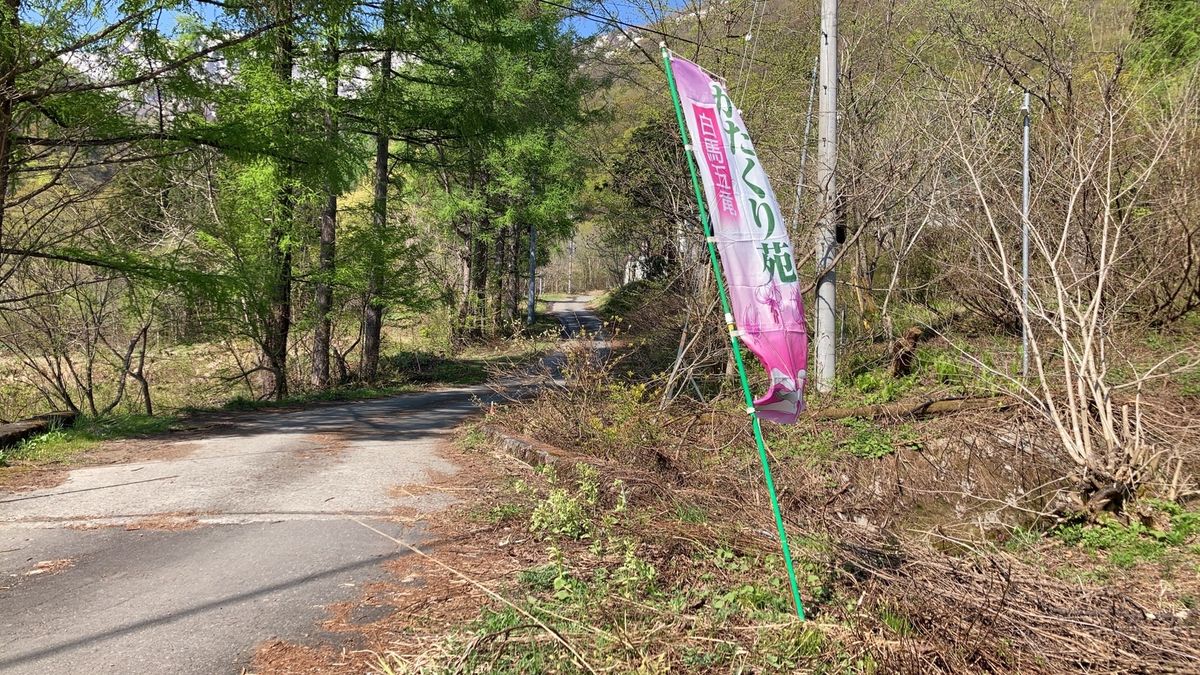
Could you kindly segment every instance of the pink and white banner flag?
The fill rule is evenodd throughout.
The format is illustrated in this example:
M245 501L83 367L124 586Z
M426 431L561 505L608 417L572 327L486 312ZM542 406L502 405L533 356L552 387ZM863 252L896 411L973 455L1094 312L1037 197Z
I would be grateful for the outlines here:
M794 254L780 209L741 117L722 83L693 63L672 55L670 62L700 175L733 309L733 321L743 343L755 354L770 375L770 388L754 402L760 418L777 423L793 423L804 408L803 389L806 373L808 340L801 291Z

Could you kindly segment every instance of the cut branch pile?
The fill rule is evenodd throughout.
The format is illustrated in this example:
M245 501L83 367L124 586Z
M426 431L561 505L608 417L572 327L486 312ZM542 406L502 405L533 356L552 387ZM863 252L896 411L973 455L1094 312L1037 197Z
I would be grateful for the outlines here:
M962 557L913 550L886 554L875 548L843 545L839 550L842 567L852 578L863 579L864 602L906 618L913 628L900 645L882 656L899 668L917 672L946 671L1037 672L1051 673L1082 671L1093 673L1142 672L1186 672L1200 662L1200 628L1172 615L1159 616L1153 608L1145 608L1118 588L1084 586L1053 577L1012 556L991 552L985 555L970 554Z

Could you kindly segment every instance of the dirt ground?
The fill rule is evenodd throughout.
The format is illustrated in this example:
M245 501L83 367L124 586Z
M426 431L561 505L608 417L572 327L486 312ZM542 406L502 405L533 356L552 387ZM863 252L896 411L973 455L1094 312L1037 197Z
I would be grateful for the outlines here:
M174 435L104 441L62 463L44 464L17 461L0 469L0 491L14 493L54 487L66 480L71 470L81 467L176 459L187 456L194 448L192 443L182 440L172 440Z

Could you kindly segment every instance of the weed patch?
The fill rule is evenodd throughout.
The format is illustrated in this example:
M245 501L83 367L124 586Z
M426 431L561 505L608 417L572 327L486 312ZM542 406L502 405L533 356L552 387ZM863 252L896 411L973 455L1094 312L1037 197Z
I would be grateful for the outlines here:
M869 421L857 418L850 418L843 421L843 425L849 429L851 435L839 446L850 455L863 459L878 459L891 454L904 445L911 445L917 443L917 437L909 427L903 427L895 432L876 425Z
M476 427L471 427L459 439L459 445L464 449L470 451L475 451L487 445L488 438L484 431Z
M492 507L487 511L485 521L495 524L519 519L523 514L523 510L519 505L513 504L503 504Z
M592 530L592 522L585 512L583 504L577 495L569 495L567 489L554 489L533 511L530 522L530 528L533 532L548 535L559 535L574 539L581 539L589 536Z
M890 403L898 399L914 386L917 378L911 376L897 379L877 371L866 371L855 377L852 383L852 389L859 395L854 398L864 404L869 405Z
M694 504L689 504L681 503L676 505L676 517L680 522L690 524L698 524L706 522L708 519L707 514L703 508Z
M1118 567L1127 568L1143 563L1161 561L1168 552L1190 543L1200 531L1200 512L1187 512L1174 503L1155 500L1148 503L1149 508L1166 518L1167 527L1160 529L1136 520L1127 524L1110 519L1097 524L1075 523L1061 526L1055 530L1055 535L1066 544L1080 547L1092 553L1103 551L1109 562Z

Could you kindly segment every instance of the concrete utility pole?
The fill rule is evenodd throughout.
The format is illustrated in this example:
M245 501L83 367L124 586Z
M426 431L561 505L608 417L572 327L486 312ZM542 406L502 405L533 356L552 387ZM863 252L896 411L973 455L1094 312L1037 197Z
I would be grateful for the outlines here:
M833 268L837 244L838 199L835 172L837 160L837 89L838 79L837 0L821 0L821 42L819 54L819 74L817 180L821 218L815 242L817 270L822 272L816 288L815 379L818 392L827 392L832 389L835 377L835 272Z
M1030 120L1030 93L1025 91L1022 108L1023 118L1023 147L1022 226L1022 377L1027 379L1029 366L1028 347L1028 317L1030 242Z

